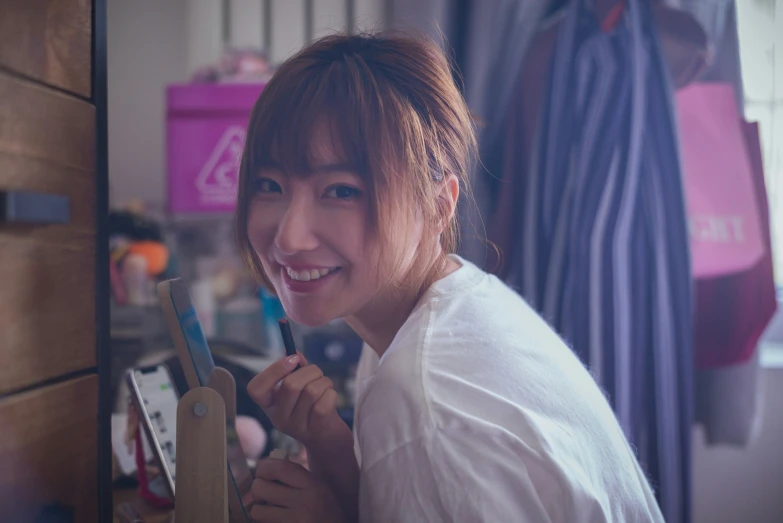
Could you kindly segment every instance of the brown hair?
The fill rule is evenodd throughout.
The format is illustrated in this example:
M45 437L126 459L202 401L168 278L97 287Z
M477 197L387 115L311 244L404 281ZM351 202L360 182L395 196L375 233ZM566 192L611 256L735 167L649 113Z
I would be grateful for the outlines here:
M440 238L442 250L447 253L456 250L458 228L454 218L444 225L447 209L440 195L445 174L457 176L464 193L469 190L467 182L476 151L474 127L466 105L455 83L449 63L435 42L423 36L408 34L327 35L305 47L281 65L260 96L251 115L240 171L236 221L237 237L240 253L255 276L272 289L248 238L248 210L253 197L254 179L262 167L277 164L290 175L300 176L310 172L310 137L316 124L324 122L330 127L334 147L366 183L369 203L370 224L382 247L394 241L396 229L404 226L407 218L419 214L429 228L444 228Z

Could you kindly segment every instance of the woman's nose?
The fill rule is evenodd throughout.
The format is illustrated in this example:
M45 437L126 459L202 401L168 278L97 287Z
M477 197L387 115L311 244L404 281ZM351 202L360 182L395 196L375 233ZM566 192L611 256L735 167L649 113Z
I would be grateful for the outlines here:
M293 197L279 225L275 239L276 246L282 254L292 255L298 252L313 250L317 248L319 243L313 227L313 206L302 198Z

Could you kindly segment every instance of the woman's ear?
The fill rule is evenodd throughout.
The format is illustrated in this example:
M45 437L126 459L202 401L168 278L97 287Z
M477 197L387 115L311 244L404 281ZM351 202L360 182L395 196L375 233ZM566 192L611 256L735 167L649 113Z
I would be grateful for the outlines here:
M438 208L440 216L440 225L441 229L445 229L455 214L460 191L458 178L452 174L448 174L441 185L438 197Z

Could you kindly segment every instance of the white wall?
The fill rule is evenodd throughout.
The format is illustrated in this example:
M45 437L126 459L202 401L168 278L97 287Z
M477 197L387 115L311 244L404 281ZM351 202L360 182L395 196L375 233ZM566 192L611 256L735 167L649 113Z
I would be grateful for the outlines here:
M197 68L215 62L223 49L223 4L221 0L108 0L108 93L109 115L109 172L111 205L118 206L132 199L140 199L161 207L165 199L165 86L170 83L186 81ZM305 44L304 0L271 0L271 57L276 63L285 59ZM262 47L264 20L263 0L228 0L228 45ZM313 31L315 37L346 28L345 0L314 0ZM383 27L384 0L355 0L354 25L357 30Z
M701 428L694 431L693 446L694 523L770 523L783 521L783 368L768 368L763 373L763 415L761 429L756 439L745 449L726 447L705 447Z
M162 204L165 196L164 171L164 88L168 83L182 81L187 78L186 0L109 0L107 4L108 16L107 28L108 48L108 87L109 177L111 202L114 206L135 198Z

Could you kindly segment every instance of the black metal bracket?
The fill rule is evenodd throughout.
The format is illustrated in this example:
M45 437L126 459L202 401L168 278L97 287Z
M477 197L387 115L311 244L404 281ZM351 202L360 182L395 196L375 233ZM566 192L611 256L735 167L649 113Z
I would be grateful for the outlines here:
M0 223L27 224L68 224L70 220L70 203L69 198L65 196L35 192L14 190L6 191L0 190Z

